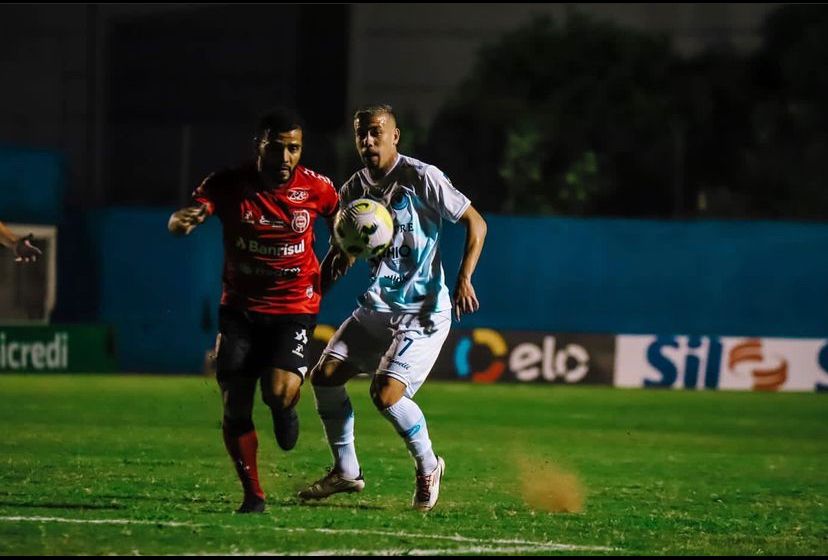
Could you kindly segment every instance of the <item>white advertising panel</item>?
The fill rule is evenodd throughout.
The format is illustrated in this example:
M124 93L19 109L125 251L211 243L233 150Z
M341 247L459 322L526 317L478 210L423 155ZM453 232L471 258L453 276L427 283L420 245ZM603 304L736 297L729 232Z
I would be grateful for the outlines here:
M828 339L798 339L743 337L620 335L616 339L615 373L614 384L619 387L667 387L674 388L773 391L817 391L828 390Z

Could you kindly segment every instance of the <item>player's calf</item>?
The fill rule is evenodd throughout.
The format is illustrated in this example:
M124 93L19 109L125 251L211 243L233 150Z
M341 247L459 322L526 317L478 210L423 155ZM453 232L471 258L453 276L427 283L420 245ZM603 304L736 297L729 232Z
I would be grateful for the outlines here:
M269 380L262 379L262 396L265 403L271 410L275 438L280 448L286 451L293 449L297 442L299 434L299 418L295 408L300 396L301 377L296 374L282 370L275 370L269 374Z
M274 433L277 443L282 450L288 451L294 448L298 440L299 432L299 418L294 406L286 409L271 408L273 423Z

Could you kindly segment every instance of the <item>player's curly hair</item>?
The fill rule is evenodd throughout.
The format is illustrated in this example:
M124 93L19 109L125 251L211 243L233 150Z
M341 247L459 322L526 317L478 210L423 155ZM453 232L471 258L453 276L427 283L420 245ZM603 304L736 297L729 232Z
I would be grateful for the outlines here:
M255 139L260 139L267 131L276 132L286 132L297 129L304 129L305 123L299 114L292 110L285 107L274 107L261 114L258 119L255 134Z

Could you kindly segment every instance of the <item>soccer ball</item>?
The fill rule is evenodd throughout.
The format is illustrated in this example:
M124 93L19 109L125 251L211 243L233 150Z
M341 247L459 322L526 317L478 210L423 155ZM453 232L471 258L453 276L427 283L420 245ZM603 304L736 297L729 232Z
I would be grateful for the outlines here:
M362 198L353 201L339 211L334 219L334 240L343 251L354 257L368 259L381 255L388 247L392 240L394 230L393 221L387 209L382 205L370 199Z

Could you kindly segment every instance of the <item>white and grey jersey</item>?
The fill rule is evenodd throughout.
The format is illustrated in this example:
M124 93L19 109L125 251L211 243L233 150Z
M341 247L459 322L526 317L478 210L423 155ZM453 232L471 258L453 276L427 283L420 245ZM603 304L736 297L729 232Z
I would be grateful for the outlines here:
M451 301L444 277L439 245L443 218L455 224L470 205L470 200L454 187L446 175L437 167L400 154L390 172L378 181L373 181L366 167L354 174L340 189L341 205L345 205L358 198L369 198L383 204L389 211L394 221L394 236L390 247L380 258L371 260L372 273L371 284L359 300L361 306L377 311L394 312L433 312L451 309Z

